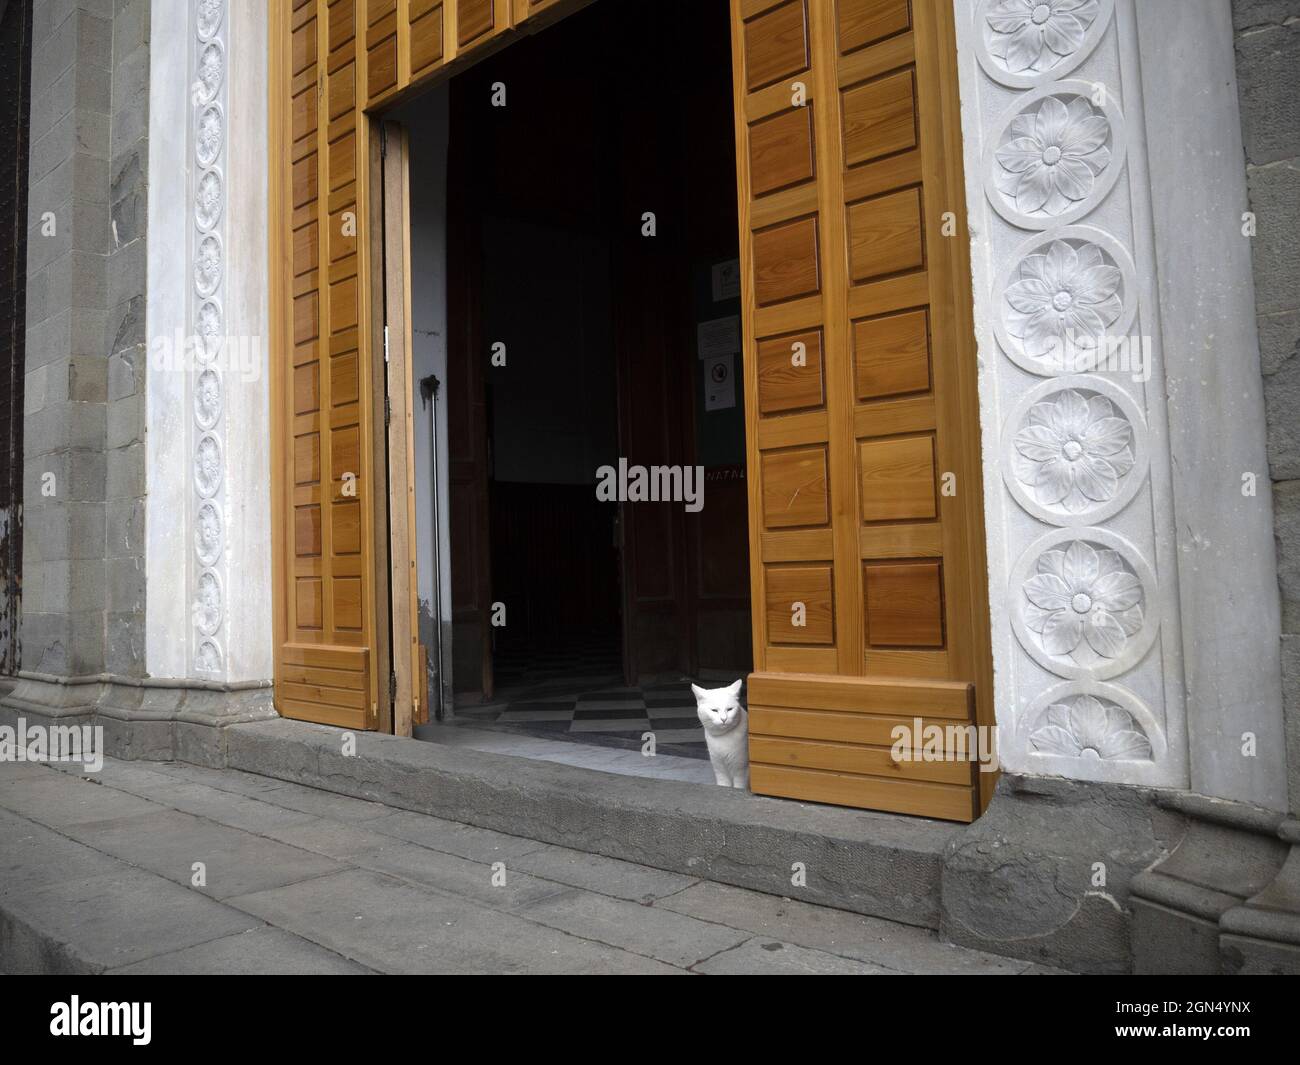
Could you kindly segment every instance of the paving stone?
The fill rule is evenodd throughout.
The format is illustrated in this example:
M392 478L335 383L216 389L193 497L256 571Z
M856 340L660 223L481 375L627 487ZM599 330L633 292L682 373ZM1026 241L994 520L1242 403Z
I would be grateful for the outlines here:
M764 938L753 938L736 947L718 954L694 967L695 972L718 975L886 975L892 971L836 955Z
M369 969L290 933L266 926L147 959L110 971L121 975L202 975L209 974L232 975L344 975L373 973Z
M68 834L90 846L178 883L191 885L194 862L205 863L206 885L194 889L217 899L269 888L336 871L342 867L330 858L176 811L161 809L153 813L69 826Z
M135 786L139 794L165 806L255 834L273 836L277 830L325 822L311 814L278 806L250 796L217 790L201 783L186 783L179 778L163 775L161 785Z
M92 777L49 773L45 778L8 781L0 777L0 806L44 825L61 828L89 822L159 812L162 808L141 798L103 786Z
M177 784L176 778L155 768L156 763L143 763L111 758L106 760L100 772L94 775L94 779L106 786L122 791L144 796L151 788ZM50 767L62 772L84 775L77 767L64 763Z
M412 844L397 842L381 850L358 855L354 862L361 867L383 873L460 898L468 899L490 908L512 911L538 901L571 890L565 885L538 878L512 869L509 862L499 859L491 863L479 862ZM504 875L504 883L500 883L500 875Z
M368 823L367 828L393 837L475 861L489 862L501 860L510 861L545 845L537 841L411 812L399 811L379 820Z
M152 763L152 769L188 783L199 783L208 785L216 790L252 796L285 787L285 782L281 780L233 769L220 770L178 762Z
M358 826L302 814L298 811L288 811L309 819L304 822L271 828L266 834L279 841L309 851L354 864L358 857L394 844L393 838Z
M644 958L430 892L369 871L351 870L231 900L231 904L379 971L407 973L645 973L679 971Z
M281 782L279 787L270 790L273 797L266 800L281 806L312 814L319 817L351 822L362 822L386 816L391 813L391 808L381 804L291 783ZM259 793L260 797L267 798L267 794Z
M636 902L644 902L673 894L697 882L692 878L623 861L551 845L542 845L537 849L521 855L510 862L513 868L568 885Z
M968 973L1013 975L1024 971L1028 963L942 943L931 931L711 882L700 882L684 891L654 903L656 909L666 909L733 928L900 971L931 974Z
M706 923L687 916L626 901L575 890L571 890L531 904L518 911L521 916L573 934L635 952L677 966L688 967L742 942L750 934L719 925Z
M22 780L43 780L48 779L47 774L56 769L58 764L48 764L36 762L18 762L6 761L0 763L0 786Z
M51 885L126 870L124 863L24 818L0 811L0 899L25 895Z
M73 956L84 960L91 970L115 968L164 952L173 951L260 926L260 920L143 870L127 870L60 883L39 891L5 899L5 920L16 919L40 931L50 943L66 947Z

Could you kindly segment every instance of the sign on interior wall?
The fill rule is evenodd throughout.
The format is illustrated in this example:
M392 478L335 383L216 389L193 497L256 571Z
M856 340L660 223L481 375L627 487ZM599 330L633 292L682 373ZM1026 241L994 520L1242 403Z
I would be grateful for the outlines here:
M739 259L731 259L714 264L711 269L712 277L712 296L714 303L730 299L737 299L740 295L740 276Z
M698 357L702 360L735 354L741 352L741 322L738 314L697 323L697 347Z
M705 410L710 411L731 408L736 405L736 395L734 365L734 355L729 354L705 360Z

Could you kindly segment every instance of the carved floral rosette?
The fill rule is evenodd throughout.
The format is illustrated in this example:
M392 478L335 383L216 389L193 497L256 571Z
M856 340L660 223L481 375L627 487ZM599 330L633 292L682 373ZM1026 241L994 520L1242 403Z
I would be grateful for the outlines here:
M225 335L224 302L226 277L224 224L227 193L223 167L227 146L226 98L228 89L226 0L197 0L191 11L193 33L190 56L190 140L193 162L191 181L192 223L192 281L189 302L191 330L198 339L195 362L188 369L188 393L190 401L191 485L187 527L192 530L192 553L187 585L191 604L190 658L196 674L216 679L225 675L225 629L228 614L223 573L227 546L225 534L225 393L222 362Z
M1108 27L1113 14L1114 0L980 0L975 12L976 55L985 73L999 83L1016 88L1031 88L1069 74L1089 56Z

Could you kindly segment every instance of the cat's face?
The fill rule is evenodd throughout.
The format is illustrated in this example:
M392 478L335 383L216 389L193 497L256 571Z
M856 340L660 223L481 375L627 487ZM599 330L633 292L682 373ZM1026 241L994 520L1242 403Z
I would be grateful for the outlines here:
M713 689L704 689L692 684L692 689L697 701L697 714L705 729L715 733L727 731L736 725L741 718L742 710L739 700L742 681L738 680L729 686Z

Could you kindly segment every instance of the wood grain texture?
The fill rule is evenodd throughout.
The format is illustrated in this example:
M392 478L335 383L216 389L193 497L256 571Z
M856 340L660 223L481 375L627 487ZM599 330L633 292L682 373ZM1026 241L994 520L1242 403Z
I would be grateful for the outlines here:
M831 566L826 565L810 566L772 566L768 567L766 588L769 638L772 643L830 645L834 643L833 591Z
M389 407L387 442L389 497L391 627L393 690L392 719L394 735L411 736L421 672L418 651L418 608L415 558L416 548L416 511L413 398L410 238L409 144L405 130L391 122L386 129L387 149L382 163L383 183L383 262L387 350L386 354Z
M826 451L824 447L813 447L764 454L762 460L763 517L766 528L827 524L830 519L828 492Z
M909 0L838 0L838 34L840 50L845 54L907 29L910 24Z
M936 561L905 564L869 563L865 565L866 605L868 644L873 647L941 647L944 643L942 600L941 563Z
M863 522L896 521L936 517L936 482L932 440L928 435L863 441L859 445L859 458L861 514Z
M848 210L850 280L859 284L880 276L918 268L924 264L921 225L921 200L918 190L908 189L854 204Z
M757 345L759 411L764 415L822 406L824 402L823 362L820 330L766 339Z
M757 303L767 305L816 293L820 287L820 269L818 253L818 227L816 218L804 218L785 223L754 234L752 251Z
M462 48L479 37L489 32L494 26L494 17L493 0L459 0L457 8L457 42Z
M841 99L845 166L854 167L882 156L905 150L916 146L916 127L913 76L910 71L903 71L843 92Z
M853 325L853 348L857 397L859 401L928 390L930 386L930 362L928 312L923 309L855 321Z
M813 139L810 107L798 107L754 123L749 130L750 168L755 196L761 196L812 180L814 176Z
M972 785L952 785L851 774L751 762L751 790L758 794L964 822L972 821L975 815L971 799Z
M805 0L788 0L782 4L751 20L744 28L747 88L752 91L806 71L809 65L809 45Z

